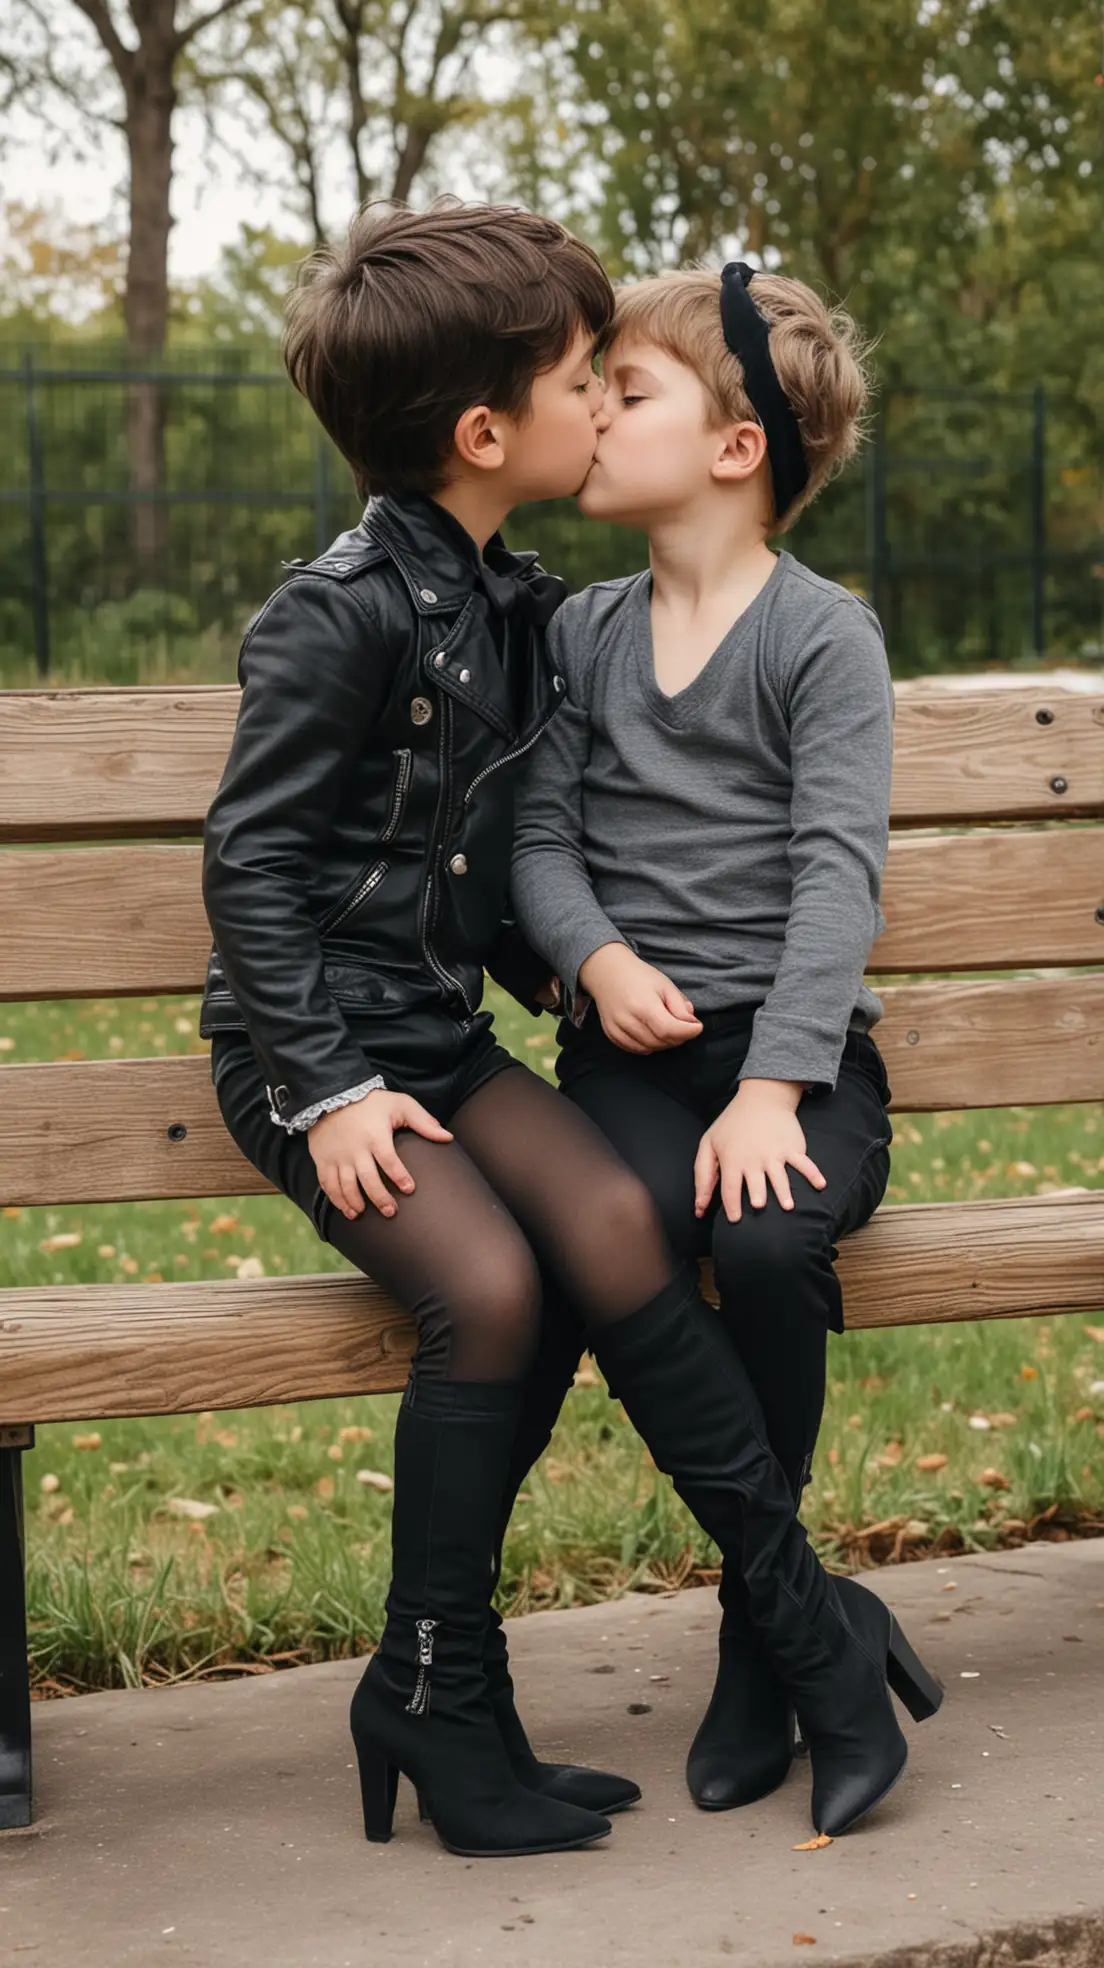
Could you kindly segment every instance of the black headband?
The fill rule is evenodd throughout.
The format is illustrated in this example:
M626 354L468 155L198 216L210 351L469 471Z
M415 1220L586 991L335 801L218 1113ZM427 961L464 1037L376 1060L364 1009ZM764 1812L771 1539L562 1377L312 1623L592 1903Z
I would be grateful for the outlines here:
M758 417L766 437L776 520L780 520L808 483L808 470L796 414L778 379L769 348L770 325L755 304L747 289L756 271L743 262L729 262L722 270L721 317L726 346L742 363L746 393Z

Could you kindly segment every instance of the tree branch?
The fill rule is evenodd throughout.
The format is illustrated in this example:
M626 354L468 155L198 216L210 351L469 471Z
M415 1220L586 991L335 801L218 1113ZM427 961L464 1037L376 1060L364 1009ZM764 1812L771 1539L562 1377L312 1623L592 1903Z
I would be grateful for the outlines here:
M183 49L198 35L214 22L245 5L249 4L249 0L220 0L218 4L177 32L174 38L174 46L177 52ZM77 0L77 4L82 4L82 0Z
M114 25L105 0L72 0L78 9L83 13L95 30L119 78L126 88L132 75L135 64L135 54L120 38Z

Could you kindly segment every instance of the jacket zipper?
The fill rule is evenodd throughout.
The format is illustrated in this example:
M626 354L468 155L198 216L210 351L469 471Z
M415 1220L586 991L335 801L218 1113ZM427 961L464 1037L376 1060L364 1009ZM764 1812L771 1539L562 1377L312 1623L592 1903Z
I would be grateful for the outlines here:
M416 1622L418 1638L418 1672L414 1690L406 1710L413 1715L420 1716L428 1712L430 1696L430 1670L433 1658L434 1632L438 1622L431 1619L421 1619Z
M462 1000L469 1018L475 1014L464 985L444 968L431 948L429 938L433 922L434 876L432 871L427 878L425 909L423 919L422 945L427 962L440 983L458 993ZM438 756L442 787L447 788L447 801L443 828L439 838L441 845L448 839L451 819L452 802L451 781L448 762L451 736L451 700L443 691L439 696L441 714Z
M472 781L464 798L462 811L466 809L476 789L490 775L528 752L547 728L559 707L557 704L550 716L544 721L523 745L517 747L482 770Z
M395 788L390 815L384 831L380 838L380 845L388 843L396 832L403 815L411 777L412 761L412 751L406 747L396 750L397 769Z
M391 864L384 858L373 865L360 883L354 893L342 907L337 915L331 920L324 921L320 927L319 934L330 935L348 916L379 884L389 870Z
M412 753L407 747L396 750L395 757L397 762L395 784L389 817L377 844L384 845L394 837L402 819L411 777ZM389 870L390 864L385 858L374 864L363 878L348 901L341 906L336 916L322 921L320 934L329 934L344 921L379 884Z

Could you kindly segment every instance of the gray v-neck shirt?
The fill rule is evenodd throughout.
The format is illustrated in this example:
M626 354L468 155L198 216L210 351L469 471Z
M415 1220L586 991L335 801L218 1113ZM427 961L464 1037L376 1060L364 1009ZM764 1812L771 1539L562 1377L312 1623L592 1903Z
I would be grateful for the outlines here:
M656 683L650 616L651 572L595 585L566 601L549 626L549 654L567 684L565 702L535 749L520 799L513 868L514 902L520 925L574 995L580 965L604 942L624 941L675 981L700 1012L757 1003L752 1040L742 1075L834 1085L847 1031L869 1029L882 1014L878 999L862 981L872 942L883 928L879 889L888 840L893 698L881 627L870 605L782 551L765 584L690 684L669 696Z

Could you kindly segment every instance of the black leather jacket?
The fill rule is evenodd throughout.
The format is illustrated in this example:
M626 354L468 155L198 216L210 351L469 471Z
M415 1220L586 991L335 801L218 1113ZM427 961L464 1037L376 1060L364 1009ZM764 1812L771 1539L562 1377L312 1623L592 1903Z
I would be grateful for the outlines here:
M200 1033L245 1029L264 1070L276 1112L286 1119L365 1080L372 1023L431 1005L443 1010L457 1039L480 1005L484 967L532 1011L550 968L529 949L507 913L515 788L525 757L562 701L563 681L549 672L542 630L567 591L531 554L512 555L495 534L481 557L466 531L436 502L417 495L371 500L360 523L311 564L298 565L248 625L237 669L243 690L230 756L204 828L203 894L215 941L203 996ZM495 607L503 615L501 656L490 625Z

